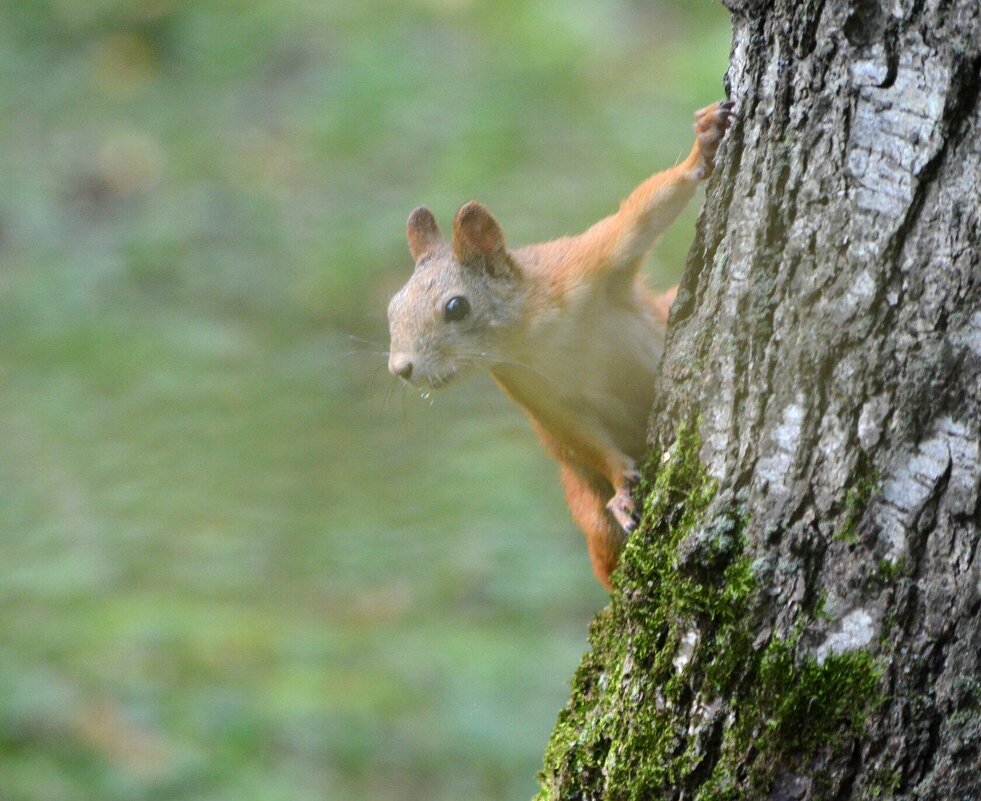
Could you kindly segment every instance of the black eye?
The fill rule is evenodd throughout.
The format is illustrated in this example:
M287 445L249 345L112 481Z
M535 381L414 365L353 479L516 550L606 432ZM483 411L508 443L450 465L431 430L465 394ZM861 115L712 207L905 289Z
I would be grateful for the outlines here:
M444 319L447 321L458 321L462 320L468 316L471 310L469 301L465 297L457 296L450 299L446 304L444 308Z

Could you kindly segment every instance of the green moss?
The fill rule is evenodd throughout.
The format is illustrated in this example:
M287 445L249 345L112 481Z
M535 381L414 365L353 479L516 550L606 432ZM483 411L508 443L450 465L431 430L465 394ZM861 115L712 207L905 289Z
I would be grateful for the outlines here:
M737 508L718 508L715 484L700 462L697 421L682 425L671 449L653 456L645 472L643 520L625 549L611 606L595 620L590 632L590 648L575 677L570 702L562 712L545 756L539 799L603 798L609 801L635 801L660 797L683 787L701 801L753 798L765 791L777 764L804 763L823 747L847 747L848 734L859 729L876 701L879 672L870 654L860 651L830 656L820 665L799 646L799 635L758 639L751 612L756 583L745 547L746 516Z
M857 541L857 531L858 525L867 508L873 493L877 490L879 481L878 473L868 461L863 453L856 469L858 477L855 483L847 491L845 496L843 522L841 527L833 537L837 540L850 543Z
M766 791L775 770L797 766L804 769L812 756L824 748L841 740L841 735L861 729L867 717L880 701L878 689L882 669L868 652L858 651L831 655L822 664L808 656L800 657L797 636L787 639L773 638L764 650L749 657L743 689L729 696L730 707L737 713L733 722L724 733L719 758L695 797L700 801L722 801L726 799L748 799Z
M822 590L817 595L811 615L814 620L819 620L829 622L833 620L834 616L828 609L828 591Z
M909 574L909 564L905 557L901 557L895 561L884 559L880 560L872 577L875 582L884 585L894 584L900 579Z
M862 801L878 801L893 798L901 783L901 771L896 768L886 768L877 772L861 795Z
M772 640L760 661L757 707L763 715L768 752L776 754L796 753L827 743L843 728L851 728L864 722L869 710L869 700L877 698L876 688L882 672L868 651L854 651L831 655L822 664L811 658L795 661L796 641Z

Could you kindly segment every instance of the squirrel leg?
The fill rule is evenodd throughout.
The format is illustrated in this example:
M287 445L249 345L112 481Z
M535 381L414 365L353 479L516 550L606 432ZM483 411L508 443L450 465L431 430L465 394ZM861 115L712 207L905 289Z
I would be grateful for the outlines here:
M616 567L627 535L606 507L610 487L604 479L591 471L583 470L562 462L561 467L561 476L567 502L574 520L582 530L586 538L588 551L595 575L607 589L612 589L610 575Z
M578 263L591 265L590 272L600 274L618 270L632 271L637 268L657 237L671 225L693 196L698 183L711 175L718 147L732 120L734 105L731 101L713 103L695 113L695 143L686 159L672 168L656 173L638 186L622 203L618 212L599 221L579 237L576 244L579 254Z

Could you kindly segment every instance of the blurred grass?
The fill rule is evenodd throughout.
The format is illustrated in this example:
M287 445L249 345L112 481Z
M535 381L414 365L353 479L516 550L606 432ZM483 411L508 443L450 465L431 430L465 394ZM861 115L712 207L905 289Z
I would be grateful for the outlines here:
M395 387L384 371L386 301L410 270L402 233L407 211L426 202L446 227L458 204L477 196L494 210L515 245L578 230L609 211L641 179L687 152L691 111L719 97L728 48L728 18L716 4L421 0L405 3L290 0L25 0L0 7L0 468L0 799L514 799L530 797L544 744L585 641L585 624L604 600L562 503L555 473L521 416L482 378L423 401ZM694 209L660 243L651 272L662 286L677 279L691 237Z

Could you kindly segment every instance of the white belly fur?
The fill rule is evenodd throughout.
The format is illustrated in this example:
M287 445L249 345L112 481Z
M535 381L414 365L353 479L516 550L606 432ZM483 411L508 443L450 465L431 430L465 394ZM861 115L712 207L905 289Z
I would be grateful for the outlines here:
M639 288L628 303L612 303L605 293L588 292L538 324L526 341L531 345L521 353L519 361L531 369L511 371L509 380L521 384L523 394L532 396L546 408L567 410L576 417L592 418L621 450L636 459L644 452L647 416L652 405L655 374L663 347L663 328L647 306Z

